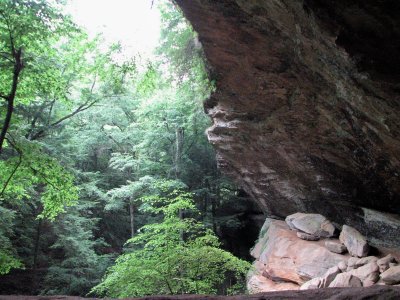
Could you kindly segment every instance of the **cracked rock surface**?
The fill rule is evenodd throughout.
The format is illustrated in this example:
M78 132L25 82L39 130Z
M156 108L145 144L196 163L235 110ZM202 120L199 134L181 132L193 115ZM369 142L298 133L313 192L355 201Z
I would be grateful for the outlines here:
M359 228L371 243L391 247L400 245L400 236L396 233L400 223L400 120L400 60L399 56L400 42L400 6L399 1L351 0L326 1L306 0L273 0L269 1L249 0L175 0L197 32L210 68L210 76L216 83L217 90L205 104L205 110L214 122L207 132L209 140L215 147L220 169L238 182L266 214L281 219L295 212L321 213L337 224L346 224Z

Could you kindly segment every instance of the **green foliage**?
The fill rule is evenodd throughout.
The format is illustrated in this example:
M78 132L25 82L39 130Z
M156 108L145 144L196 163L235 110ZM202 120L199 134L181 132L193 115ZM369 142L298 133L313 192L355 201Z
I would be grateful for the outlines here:
M56 160L42 151L39 145L25 141L22 141L14 146L21 153L18 158L15 157L5 161L0 161L0 182L6 183L10 179L8 185L3 185L0 200L16 204L24 198L30 198L32 190L35 186L40 188L40 196L43 206L43 210L39 217L45 217L53 220L59 213L64 212L64 207L74 205L78 198L77 189L74 184L72 175L67 172Z
M61 8L60 1L31 0L4 0L0 2L0 35L1 39L0 48L1 53L0 60L2 67L0 70L0 94L7 95L11 87L13 71L13 52L23 48L23 59L25 71L23 73L17 93L17 104L22 103L28 103L36 98L38 91L42 93L55 92L59 90L64 80L60 80L60 72L58 62L54 57L56 50L53 46L59 41L60 37L76 30L69 18L61 13Z
M13 268L20 268L23 266L20 260L16 258L11 244L10 237L13 234L11 229L13 224L14 214L12 211L7 209L0 206L0 266L0 275L6 274Z
M11 253L6 251L2 249L0 249L0 275L3 275L9 273L11 269L21 268L23 266L20 260L16 259Z
M122 209L123 205L129 202L140 202L141 198L147 194L153 189L152 186L156 180L150 176L145 176L134 182L128 181L126 185L108 191L107 195L109 196L107 204L104 209L107 210L118 210Z
M81 200L80 204L71 208L64 214L60 217L54 225L55 232L58 238L51 248L62 253L61 259L54 259L47 273L44 283L45 288L42 291L43 294L56 295L82 295L88 292L92 287L98 283L100 279L99 274L103 274L110 262L110 255L102 255L98 253L100 249L107 246L103 239L96 239L93 234L93 230L98 222L97 218L90 217L87 213L95 208L98 203L85 201Z
M240 260L229 253L219 248L220 245L216 236L193 218L179 219L179 210L191 211L191 213L198 213L191 198L191 194L180 190L174 190L167 192L170 182L163 182L159 185L160 193L145 197L141 200L145 203L143 208L147 213L163 214L163 220L159 223L149 224L142 227L139 234L126 242L133 248L131 252L121 255L117 260L115 265L109 269L102 283L93 289L92 293L114 297L128 297L161 294L180 294L184 293L213 294L220 292L231 294L244 291L244 278L250 266L247 262ZM235 284L226 283L229 277Z
M160 77L161 75L155 67L150 63L148 63L147 68L147 69L138 81L136 88L137 93L143 97L147 97L152 94L158 89L160 89L160 84L162 84L160 81Z

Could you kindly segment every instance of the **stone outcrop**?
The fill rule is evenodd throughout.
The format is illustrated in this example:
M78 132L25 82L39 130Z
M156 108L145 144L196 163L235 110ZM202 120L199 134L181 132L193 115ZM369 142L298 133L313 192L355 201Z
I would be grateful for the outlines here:
M322 280L319 276L308 281L302 285L301 284L300 290L308 290L321 288L322 284Z
M255 0L222 0L214 1L192 0L175 0L198 33L209 66L210 78L216 82L216 91L205 104L205 109L214 123L207 132L209 140L215 147L220 169L239 183L267 215L282 218L299 211L323 214L336 223L357 227L373 244L391 246L400 244L399 226L400 196L400 100L398 82L400 75L400 59L398 54L400 45L400 7L396 1L354 0L342 1L290 0L259 1Z
M380 275L381 280L386 284L391 284L389 285L395 284L399 284L400 282L400 266L393 266L388 269Z
M372 284L377 282L379 278L379 268L375 262L370 263L356 269L354 269L347 273L352 275L358 278L364 283L364 282L368 282L368 283L372 282Z
M379 267L380 272L382 273L388 269L389 269L389 267L390 263L394 263L395 262L395 258L390 254L388 254L388 255L378 260L377 259L377 264Z
M297 236L297 232L293 230L283 221L267 219L263 227L262 233L251 253L256 259L254 265L256 270L249 274L248 285L249 290L269 291L268 285L261 281L259 275L269 279L268 283L273 280L280 288L295 289L299 289L300 285L315 277L322 276L333 267L335 267L341 262L346 262L349 256L333 253L326 249L324 241L309 241L301 239ZM254 282L259 282L260 286L256 288ZM291 283L291 285L281 285L284 283ZM278 290L275 286L273 290Z
M378 260L378 258L374 256L366 256L368 257L364 257L357 260L354 265L357 267L357 268L373 262L375 262L375 264Z
M293 218L289 217L285 222L278 220L266 219L258 241L251 253L256 260L253 264L254 268L248 275L248 288L250 293L283 290L287 289L294 290L298 289L303 290L337 287L367 287L375 285L391 285L400 284L400 268L395 257L391 254L386 255L383 250L375 249L377 256L373 255L361 257L353 256L346 252L340 254L328 249L345 247L338 238L321 238L317 241L307 240L297 234L306 234L292 224ZM352 239L353 228L343 225L341 237L349 235ZM369 246L362 234L356 233L357 240L365 241L367 247ZM350 250L356 244L347 243ZM358 247L354 249L362 249L366 247ZM342 239L344 243L348 239Z
M349 226L345 225L343 225L343 227L339 237L339 239L346 247L351 255L354 256L362 257L367 256L369 249L368 243L367 242L364 236L357 230Z
M336 266L331 268L321 277L321 283L319 287L320 288L324 288L329 287L332 282L334 281L337 276L337 275L341 273L341 270Z
M355 276L349 273L342 273L336 276L336 277L333 281L333 282L328 286L332 288L337 287L346 287L344 288L353 287L361 287L363 286L361 280Z
M308 234L303 232L298 232L296 233L299 238L307 241L316 241L320 239L320 237L315 235Z
M296 213L291 215L287 216L285 220L291 229L294 229L312 236L319 237L330 237L334 236L335 228L333 224L323 216L319 214Z
M346 246L338 242L330 241L326 241L325 243L325 247L330 251L334 253L336 253L341 254L346 252L347 250Z
M262 251L257 259L260 263L264 264L264 268L262 275L275 281L280 281L293 282L299 284L306 282L312 278L322 276L326 271L335 266L342 261L346 261L349 257L333 253L326 249L323 241L306 241L298 238L296 232L291 230L285 222L276 220L270 223L269 230L265 233L268 237Z
M247 288L249 293L252 294L268 291L293 290L298 290L299 286L293 283L287 282L275 282L261 275L252 275L247 283Z
M280 219L297 212L322 214L335 224L345 224L357 229L372 246L396 247L400 245L398 230L400 226L400 91L398 84L400 77L400 5L394 1L355 0L341 1L294 0L219 0L215 1L191 0L175 0L198 33L207 60L211 79L216 83L216 91L205 103L205 110L214 122L207 132L209 141L215 146L219 168L235 180L250 196L267 216ZM309 278L314 280L312 286L320 286L324 275L333 265L321 267L321 257L311 264L301 248L310 246L312 254L345 256L328 251L323 241L305 241L317 236L304 232L289 232L284 222L270 221L268 233L252 251L262 265L255 276L263 276L273 281L282 280L300 285ZM342 239L355 259L338 261L340 285L375 285L377 265L380 274L397 266L395 262L381 263L368 262L359 266L359 258L368 255L368 250L358 238L349 239L342 234ZM355 276L364 265L371 269L371 275L361 279ZM384 284L381 278L377 284ZM271 236L277 246L270 241ZM379 252L379 260L384 252Z

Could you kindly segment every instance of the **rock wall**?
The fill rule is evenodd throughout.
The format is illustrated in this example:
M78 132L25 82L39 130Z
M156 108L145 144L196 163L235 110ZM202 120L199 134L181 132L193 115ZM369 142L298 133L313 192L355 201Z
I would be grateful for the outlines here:
M347 224L357 227L373 243L394 246L400 245L400 237L397 233L400 223L400 88L398 82L400 75L400 6L398 1L352 0L325 1L305 0L175 0L198 33L209 65L211 78L216 81L217 90L205 104L205 110L214 122L207 132L209 140L216 148L219 167L238 182L267 215L282 218L295 212L317 212L327 216L338 224Z

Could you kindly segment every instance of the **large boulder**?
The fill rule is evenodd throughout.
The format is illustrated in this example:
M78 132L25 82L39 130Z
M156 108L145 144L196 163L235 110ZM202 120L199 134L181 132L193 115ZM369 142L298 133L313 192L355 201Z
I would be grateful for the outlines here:
M287 216L285 220L291 229L300 231L316 237L330 237L334 236L335 228L332 223L323 216L319 214L314 214L296 213L291 215Z
M335 241L326 241L325 243L325 247L330 251L334 253L341 254L346 252L347 250L346 246L339 242Z
M318 236L312 235L307 233L301 232L297 232L296 234L300 239L308 241L316 241L320 239L320 237Z
M342 242L347 244L357 256L351 256L347 253L341 255L328 250L332 247L339 248L345 246L337 239L331 238L327 240L321 240L313 241L308 238L310 234L297 230L291 222L293 218L289 221L290 227L287 222L267 218L263 226L257 243L251 253L256 259L249 274L247 283L250 293L295 289L308 290L332 287L369 287L375 285L393 285L400 284L400 267L394 257L400 256L395 249L378 248L374 250L379 256L370 256L358 257L360 253L364 255L366 251L362 252L365 247L361 242L367 242L354 228L344 225L341 236ZM382 275L380 270L386 270ZM386 253L390 254L382 258Z
M349 273L340 273L342 274L338 274L334 280L333 280L329 286L330 287L361 287L363 286L361 280L357 277Z
M251 256L255 258L256 259L258 259L261 253L264 249L267 241L268 239L267 231L268 231L270 224L273 220L274 219L268 218L267 217L260 231L258 239L255 244L255 245L250 251Z
M396 262L395 258L390 254L388 254L388 255L382 258L377 261L377 265L379 266L379 271L382 273L389 269L389 265Z
M268 292L286 290L297 290L300 288L297 284L286 282L275 282L261 275L253 274L247 281L247 289L250 294L252 294L264 292Z
M349 255L341 255L331 252L325 248L323 241L306 241L298 238L295 232L291 230L285 222L275 220L271 222L267 233L268 237L267 242L263 251L259 257L259 261L265 264L265 270L264 275L273 280L287 281L302 284L313 278L322 276L331 268L343 261L348 261Z
M342 271L340 272L345 272L347 269L347 262L345 262L341 261L343 262L339 262L338 266L337 264L338 268Z
M337 275L341 273L341 270L336 266L331 268L323 275L321 284L321 288L324 288L329 287L329 286L333 281L336 277Z
M352 256L363 257L367 256L367 255L369 251L369 247L367 242L364 236L357 230L352 227L345 225L343 225L343 227L339 237L339 239L347 248L349 252Z
M357 260L354 265L356 269L357 268L363 266L367 264L374 263L372 262L377 263L378 259L376 256L366 256L368 257L364 257Z
M383 283L391 285L398 284L400 283L400 266L395 266L390 268L381 274L380 277Z
M357 268L356 265L357 261L358 263L358 258L356 257L352 257L348 259L347 264L347 271L353 270L353 269Z
M301 284L300 290L318 289L321 288L322 284L322 279L323 278L317 277L305 282L302 286Z
M363 283L366 282L370 283L374 283L378 281L379 277L379 268L376 262L372 262L350 271L348 273L360 279Z
M310 280L303 284L300 288L300 290L306 290L311 289L324 288L329 287L329 286L333 281L336 277L337 275L341 273L341 270L336 266L331 268L321 277L317 277Z

